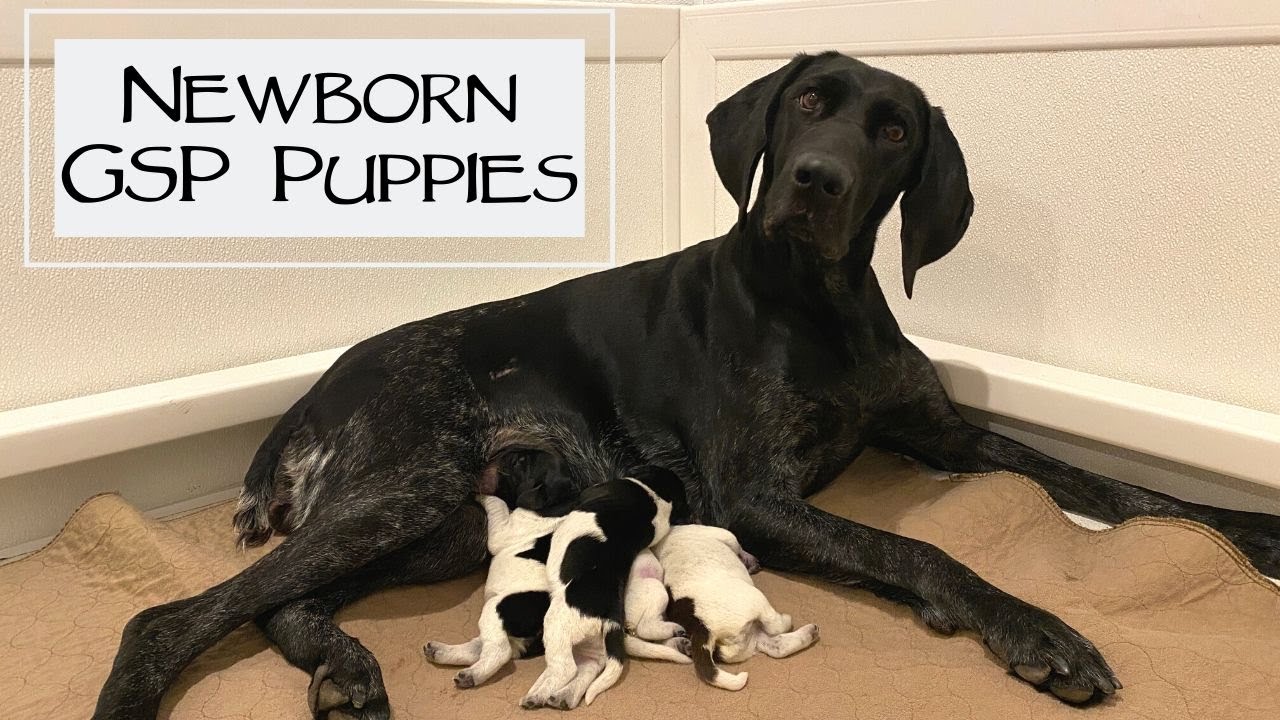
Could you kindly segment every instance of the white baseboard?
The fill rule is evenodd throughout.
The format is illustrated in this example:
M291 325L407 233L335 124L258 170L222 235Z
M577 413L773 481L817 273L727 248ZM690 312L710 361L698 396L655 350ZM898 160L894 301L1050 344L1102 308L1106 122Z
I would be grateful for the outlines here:
M947 389L958 404L1278 489L1280 486L1280 416L928 339L911 338L935 363ZM0 413L0 479L280 415L327 369L344 349L339 348L176 379Z

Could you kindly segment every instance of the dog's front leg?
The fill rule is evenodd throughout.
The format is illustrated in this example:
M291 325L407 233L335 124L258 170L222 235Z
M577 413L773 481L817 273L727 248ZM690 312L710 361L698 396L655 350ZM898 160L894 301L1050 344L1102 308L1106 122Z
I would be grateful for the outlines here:
M946 634L960 629L978 632L990 649L1028 683L1047 688L1066 702L1083 703L1115 691L1121 685L1093 644L1057 617L999 590L933 545L864 526L817 509L796 497L776 493L741 500L730 513L730 528L765 565L784 570L802 572L843 584L858 585L867 582L899 589L898 596L912 606L929 626Z

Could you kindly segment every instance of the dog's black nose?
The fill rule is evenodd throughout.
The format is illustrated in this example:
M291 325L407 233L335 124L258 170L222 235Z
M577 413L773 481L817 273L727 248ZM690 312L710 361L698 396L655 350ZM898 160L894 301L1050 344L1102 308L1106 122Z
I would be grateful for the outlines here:
M850 174L836 163L818 154L805 154L798 157L794 165L793 178L797 186L803 189L821 193L831 198L835 198L844 194L851 184Z

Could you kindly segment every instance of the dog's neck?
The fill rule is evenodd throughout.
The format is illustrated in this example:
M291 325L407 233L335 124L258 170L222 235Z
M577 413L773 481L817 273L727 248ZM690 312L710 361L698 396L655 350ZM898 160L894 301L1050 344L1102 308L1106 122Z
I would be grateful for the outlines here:
M816 318L842 319L841 325L860 321L865 313L865 296L868 291L879 295L879 287L871 267L871 262L879 219L864 225L850 241L849 250L844 258L834 262L821 257L816 250L784 237L767 237L764 230L763 213L759 203L727 234L718 253L718 264L738 277L750 294L758 300L786 306Z

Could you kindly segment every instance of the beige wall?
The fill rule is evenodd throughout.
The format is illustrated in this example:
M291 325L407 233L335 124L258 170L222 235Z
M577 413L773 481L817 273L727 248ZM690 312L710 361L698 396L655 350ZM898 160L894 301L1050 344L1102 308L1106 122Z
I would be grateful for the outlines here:
M1280 96L1274 89L1280 74L1280 46L883 57L865 60L916 81L947 114L967 156L977 208L969 233L955 252L918 275L914 300L906 300L901 289L896 218L885 225L875 263L887 296L906 332L1270 412L1280 412L1280 251ZM717 66L717 93L723 97L784 61L721 61ZM722 192L717 197L717 226L722 231L734 222L733 202Z
M7 260L0 269L0 410L45 402L352 343L388 327L447 309L537 289L580 271L561 270L234 270L102 270L22 269L21 68L0 66L0 237ZM40 472L0 479L0 550L54 533L73 509L91 494L116 490L142 509L160 508L238 486L252 453L271 424L264 421ZM662 252L662 108L660 63L617 63L618 237L620 263L655 255ZM488 246L353 239L342 243L344 259L417 257L494 251L499 242L514 242L521 259L600 259L608 242L598 219L607 215L607 196L599 190L588 196L588 239L573 241L491 241ZM588 67L588 188L607 188L607 64ZM52 68L33 69L33 154L49 168ZM34 192L34 225L47 226L51 219L47 176ZM105 257L113 246L89 246L95 257ZM194 245L211 251L226 245L199 240ZM321 251L336 244L327 240L309 248ZM84 253L85 242L60 249ZM154 241L136 249L155 254Z
M434 269L430 270L162 269L23 269L19 263L22 239L22 73L19 67L0 67L0 238L9 260L0 267L0 410L13 408L352 343L386 328L447 309L537 289L581 271L526 269L502 270ZM588 238L579 240L392 240L367 238L317 241L235 242L235 252L248 254L248 259L439 260L443 259L598 260L606 259L608 143L607 64L592 63L588 69L587 208ZM618 242L620 263L653 256L662 252L662 108L660 63L617 64ZM39 169L51 166L52 68L33 69L33 248L45 259L113 259L129 243L51 242L51 174ZM220 259L228 241L180 241L184 253L208 251L204 258ZM132 248L158 260L154 239Z

